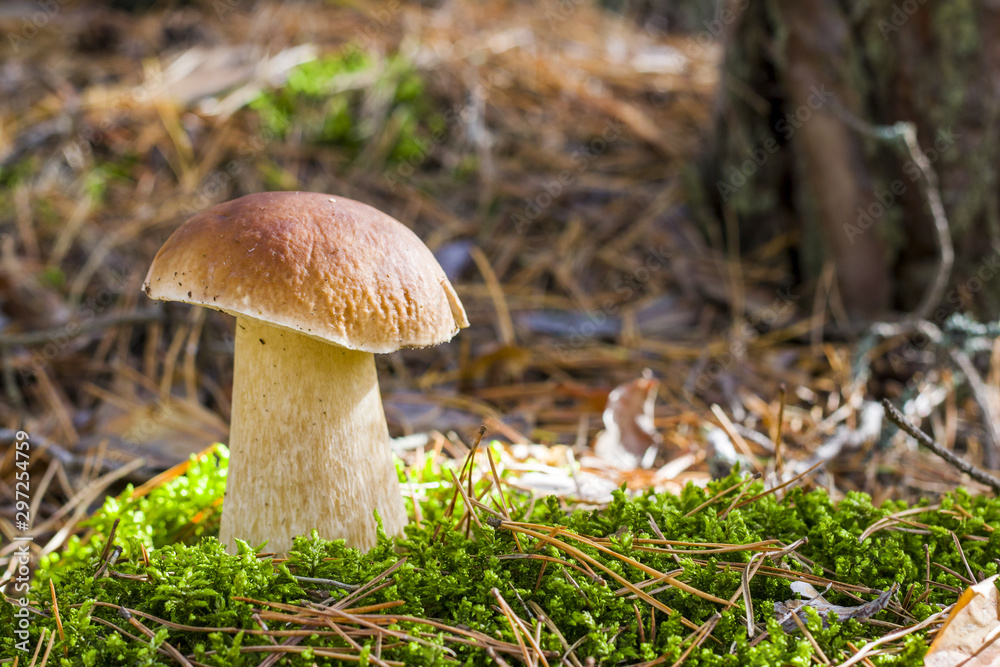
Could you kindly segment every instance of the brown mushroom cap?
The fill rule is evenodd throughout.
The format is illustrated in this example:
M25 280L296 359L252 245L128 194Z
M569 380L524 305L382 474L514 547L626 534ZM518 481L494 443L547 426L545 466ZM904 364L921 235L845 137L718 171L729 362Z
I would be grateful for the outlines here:
M186 221L164 244L155 257L143 287L150 298L191 303L259 320L354 350L383 353L409 347L424 347L446 342L469 323L456 293L432 253L408 227L374 208L340 196L299 192L269 192L253 194L211 207Z

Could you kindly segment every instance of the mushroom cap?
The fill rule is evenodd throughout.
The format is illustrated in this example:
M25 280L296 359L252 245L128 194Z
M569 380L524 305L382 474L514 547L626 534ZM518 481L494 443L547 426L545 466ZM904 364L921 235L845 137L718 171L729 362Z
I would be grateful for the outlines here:
M350 349L382 354L402 348L431 346L450 340L459 329L469 326L466 314L453 288L433 254L407 226L372 207L337 195L299 192L270 192L253 194L214 206L185 221L166 241L154 259L142 288L150 298L195 304L262 321Z

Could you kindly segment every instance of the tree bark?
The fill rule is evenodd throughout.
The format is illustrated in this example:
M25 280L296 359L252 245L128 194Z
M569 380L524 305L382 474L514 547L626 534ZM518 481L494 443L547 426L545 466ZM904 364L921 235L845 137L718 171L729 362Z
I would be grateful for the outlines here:
M878 137L878 132L903 121L914 124L919 145L940 182L940 193L957 256L944 296L924 315L939 320L955 309L971 309L994 319L1000 312L1000 267L1000 201L997 176L1000 99L1000 2L889 0L849 3L838 0L733 0L728 9L738 12L727 33L720 94L712 137L700 165L690 199L706 224L716 224L730 214L739 222L740 247L748 251L784 233L795 239L784 259L802 295L812 288L827 264L834 268L840 296L851 318L863 322L885 316L889 310L913 311L932 287L941 269L941 249L928 200L928 181L898 138Z

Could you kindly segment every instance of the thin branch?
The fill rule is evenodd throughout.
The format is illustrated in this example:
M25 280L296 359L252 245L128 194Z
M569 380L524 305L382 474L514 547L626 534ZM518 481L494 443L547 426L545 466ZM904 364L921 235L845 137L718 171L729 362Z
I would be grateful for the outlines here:
M882 404L889 419L901 429L916 440L920 444L926 447L957 469L968 474L971 478L992 488L996 493L1000 494L1000 479L983 470L959 457L949 450L940 445L919 429L909 423L903 414L887 399L883 399Z
M950 226L940 193L938 177L930 161L919 145L916 126L911 122L898 122L889 126L874 126L857 117L834 99L832 110L844 123L856 131L867 136L886 141L902 141L911 159L924 177L926 189L926 198L933 222L939 248L939 261L938 270L934 280L917 309L906 319L917 320L926 319L941 300L950 279L954 264L955 254L950 232Z
M149 639L155 639L155 633L133 617L130 611L124 607L119 607L118 612L123 619L139 631ZM174 660L185 667L194 667L189 660L167 641L163 641L161 645L169 654Z
M898 123L897 126L913 161L924 176L926 187L926 196L934 224L940 252L939 265L934 282L917 309L912 315L912 319L926 319L941 300L950 279L955 257L948 221L940 193L938 177L925 153L921 149L917 140L916 129L914 123Z
M344 583L332 579L298 576L292 575L299 583L312 584L332 587L348 591L355 591L360 587L357 585Z
M954 362L965 376L975 398L983 412L982 421L987 438L987 446L983 448L986 467L995 468L1000 461L1000 415L996 414L992 392L980 376L973 363L966 353L957 347L946 345L942 331L938 326L928 320L905 320L897 323L875 323L870 328L871 333L884 339L896 336L904 336L918 333L926 336L929 342L947 351ZM861 387L870 373L871 354L874 347L865 353L859 361L861 370L856 377L854 387Z

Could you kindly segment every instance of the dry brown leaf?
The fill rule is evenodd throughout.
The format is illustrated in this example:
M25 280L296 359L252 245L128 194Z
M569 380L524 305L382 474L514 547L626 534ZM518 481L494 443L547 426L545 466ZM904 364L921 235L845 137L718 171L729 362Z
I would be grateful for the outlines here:
M596 456L619 469L633 469L637 467L651 467L662 444L662 435L655 429L653 420L655 399L659 386L659 381L652 377L652 373L647 369L640 378L618 386L610 393L603 415L605 430L600 433L594 447Z
M825 600L822 594L809 584L801 581L791 583L792 590L800 595L805 600L790 600L774 603L775 613L779 622L784 630L789 633L797 631L798 627L792 614L797 614L800 620L806 621L806 608L811 607L817 610L823 622L824 628L829 625L828 617L835 612L839 620L867 618L877 613L886 607L890 599L899 587L894 583L890 590L884 592L875 600L853 607L834 605Z
M925 658L925 666L930 667L988 667L1000 664L1000 601L996 581L999 575L995 575L966 589L961 596L934 640Z

